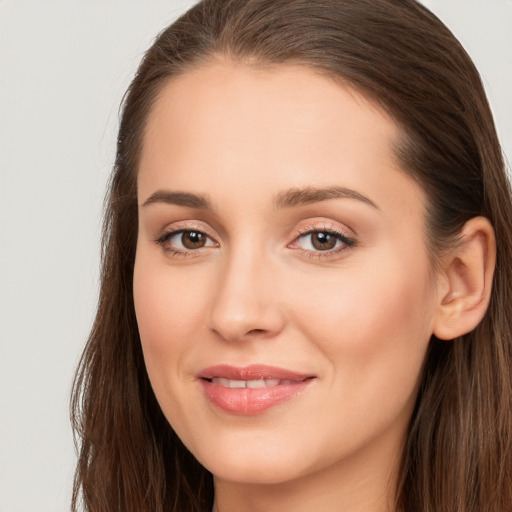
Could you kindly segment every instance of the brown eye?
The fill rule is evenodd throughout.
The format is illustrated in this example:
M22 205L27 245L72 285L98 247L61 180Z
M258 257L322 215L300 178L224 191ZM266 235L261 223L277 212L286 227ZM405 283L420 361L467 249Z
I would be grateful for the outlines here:
M325 230L312 230L303 234L296 238L291 247L299 248L308 252L318 254L323 252L327 255L333 255L340 251L352 246L356 243L353 239L348 237L340 232Z
M311 240L311 245L316 249L321 251L324 250L329 250L335 248L340 238L336 236L327 232L315 232L310 234Z
M214 240L203 232L196 230L182 230L182 229L167 233L156 241L166 252L183 254L188 253L192 254L194 252L204 248L217 247L218 245Z
M187 249L197 249L201 248L205 246L207 241L207 236L203 233L196 231L183 231L181 235L181 242L183 246Z

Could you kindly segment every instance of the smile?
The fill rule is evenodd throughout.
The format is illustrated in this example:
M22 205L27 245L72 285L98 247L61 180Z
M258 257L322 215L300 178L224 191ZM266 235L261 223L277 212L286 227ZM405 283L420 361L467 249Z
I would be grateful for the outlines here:
M212 384L221 385L219 386L228 387L233 389L248 388L255 389L260 388L271 387L281 385L291 385L296 381L289 380L269 379L243 380L233 380L225 378L220 377L216 377L211 379Z
M301 395L316 377L312 375L301 374L280 368L262 365L254 365L242 368L233 367L228 365L221 365L205 369L198 376L201 385L207 400L217 408L232 414L245 415L253 415L261 413L271 408Z

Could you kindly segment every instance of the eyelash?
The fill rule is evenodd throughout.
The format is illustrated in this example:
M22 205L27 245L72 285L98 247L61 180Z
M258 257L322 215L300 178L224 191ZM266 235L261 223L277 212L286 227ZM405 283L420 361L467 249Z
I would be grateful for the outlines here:
M348 236L340 230L333 229L332 227L327 227L311 226L299 231L293 240L287 247L293 248L305 253L310 257L319 259L332 257L356 245L356 240ZM206 247L214 247L220 245L213 238L202 230L191 228L181 228L172 230L165 233L154 241L161 246L164 251L175 257L188 257L198 255L199 251ZM334 237L337 245L340 241L342 246L324 250L305 249L296 246L300 240L314 234L323 234ZM206 237L208 241L213 242L213 244L193 249L180 249L168 243L173 237L186 233L197 233Z
M180 249L168 243L173 237L187 233L196 233L206 237L207 241L212 241L215 246L219 244L209 235L201 229L194 229L192 226L187 228L182 228L174 229L165 233L154 241L159 245L160 245L165 252L170 254L175 257L188 257L197 255L198 251L205 247L201 247L196 249ZM214 245L209 245L207 247L211 247Z
M292 247L297 244L300 240L305 238L314 234L323 234L331 236L336 239L336 244L341 241L341 246L325 250L314 250L297 247L297 250L308 254L309 257L320 259L336 256L357 244L356 240L340 230L325 226L319 226L317 225L304 228L298 232L297 236L294 239L287 247Z

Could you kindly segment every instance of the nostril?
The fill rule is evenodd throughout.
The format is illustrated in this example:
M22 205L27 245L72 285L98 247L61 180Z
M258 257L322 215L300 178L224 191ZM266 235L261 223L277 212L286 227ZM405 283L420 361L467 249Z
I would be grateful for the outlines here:
M266 332L262 329L253 329L247 332L249 333L246 334L257 334Z

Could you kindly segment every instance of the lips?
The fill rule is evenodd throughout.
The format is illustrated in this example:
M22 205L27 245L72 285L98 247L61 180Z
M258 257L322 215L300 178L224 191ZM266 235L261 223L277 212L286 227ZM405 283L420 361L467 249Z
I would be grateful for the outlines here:
M289 370L277 367L262 365L253 365L241 368L227 365L219 365L203 369L198 376L199 381L203 388L206 398L214 405L222 410L233 414L250 415L261 413L272 407L299 396L309 386L316 376L293 372Z

